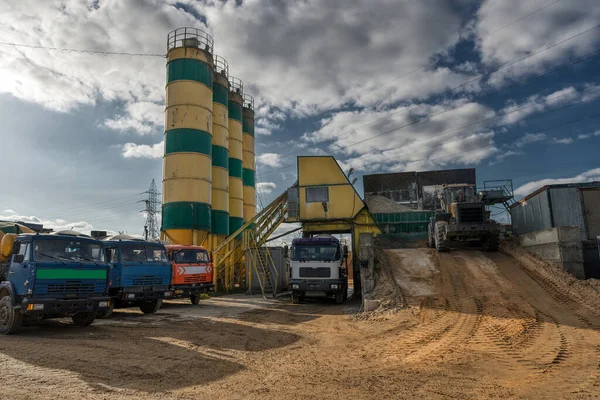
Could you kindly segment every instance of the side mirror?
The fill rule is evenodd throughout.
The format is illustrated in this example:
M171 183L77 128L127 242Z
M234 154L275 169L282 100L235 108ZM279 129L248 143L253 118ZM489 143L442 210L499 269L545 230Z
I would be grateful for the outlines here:
M25 258L23 254L15 254L13 257L13 262L16 263L20 264L24 262L24 258Z
M347 244L346 246L345 244L343 247L343 252L344 258L347 258L349 253L348 248Z

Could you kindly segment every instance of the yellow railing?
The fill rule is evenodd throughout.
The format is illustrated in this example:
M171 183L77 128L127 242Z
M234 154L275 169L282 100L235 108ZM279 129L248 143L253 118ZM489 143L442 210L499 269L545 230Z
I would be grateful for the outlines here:
M287 192L285 192L262 210L213 250L212 254L215 271L214 278L217 290L231 291L236 285L243 286L246 280L246 275L253 272L246 270L246 254L248 250L260 258L259 250L266 242L269 237L285 219L287 211ZM252 265L256 266L257 260L250 260ZM261 283L263 294L266 287ZM263 264L262 270L266 269ZM272 265L272 262L267 264Z

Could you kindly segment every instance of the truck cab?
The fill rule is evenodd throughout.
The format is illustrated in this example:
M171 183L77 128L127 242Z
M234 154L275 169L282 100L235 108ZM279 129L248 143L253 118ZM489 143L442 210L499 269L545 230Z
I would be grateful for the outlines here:
M203 246L185 245L166 245L168 259L171 263L171 285L170 289L171 295L169 298L189 298L192 304L198 304L200 300L200 294L214 290L213 277L213 268L208 251Z
M335 297L336 303L341 304L347 299L348 281L346 262L347 256L347 251L337 238L329 235L318 235L311 238L297 238L292 241L290 271L290 287L292 291L292 298L294 303L302 302L306 295L322 295L328 297Z
M142 312L148 314L157 312L161 308L163 298L170 297L171 266L167 257L164 245L157 242L151 242L128 235L121 234L103 239L110 268L109 294L112 301L108 310L99 316L108 317L114 308L129 307L139 307Z
M11 334L18 331L23 322L52 318L72 317L73 322L79 326L88 326L95 320L97 313L107 309L111 303L107 295L108 277L108 267L103 243L88 236L72 231L65 231L52 234L7 234L2 239L2 258L4 262L0 261L0 334Z

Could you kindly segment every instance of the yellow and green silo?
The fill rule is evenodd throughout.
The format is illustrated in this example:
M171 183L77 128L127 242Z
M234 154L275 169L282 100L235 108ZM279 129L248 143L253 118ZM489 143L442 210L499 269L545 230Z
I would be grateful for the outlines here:
M254 128L254 100L252 96L244 94L243 101L243 155L243 187L244 209L244 222L250 221L255 216L256 212L255 166L255 151Z
M229 219L229 235L235 233L244 223L243 215L244 211L243 182L243 139L242 126L243 92L243 85L242 81L234 77L229 78L230 87L228 101L229 121L228 125L229 131L229 210L230 214Z
M230 216L229 209L229 151L228 136L229 114L228 110L229 98L228 64L222 57L214 56L215 72L213 86L213 123L212 164L212 233L216 238L212 243L212 247L221 243L229 234L229 220Z
M203 31L193 28L180 28L169 33L166 73L166 91L165 132L164 136L162 228L163 236L172 243L181 244L204 244L211 230L211 198L213 107L213 39Z

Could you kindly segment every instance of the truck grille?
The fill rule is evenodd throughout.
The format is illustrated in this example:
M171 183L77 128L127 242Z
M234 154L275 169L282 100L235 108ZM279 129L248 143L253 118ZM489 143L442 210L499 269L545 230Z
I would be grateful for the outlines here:
M141 277L137 277L133 279L133 286L148 286L161 285L163 282L162 278L153 276L143 276Z
M484 208L480 205L475 206L461 206L459 209L459 216L458 221L464 223L481 223L485 222L484 217Z
M190 276L185 276L184 279L184 283L196 283L205 282L208 280L207 279L206 275L192 275Z
M93 293L95 290L95 284L91 283L83 283L80 281L66 281L65 283L55 284L47 284L47 293Z
M299 270L299 276L302 278L329 278L331 275L331 269L328 267L320 267L316 268L304 267L300 267Z

